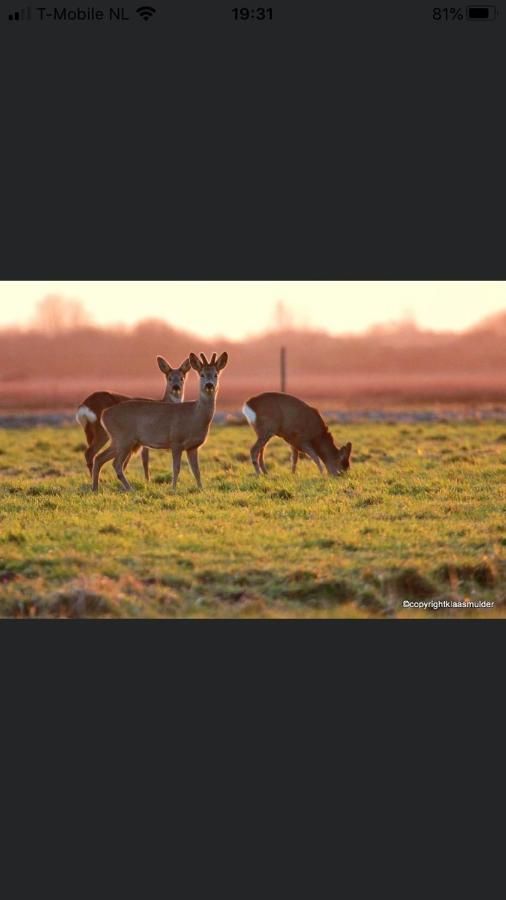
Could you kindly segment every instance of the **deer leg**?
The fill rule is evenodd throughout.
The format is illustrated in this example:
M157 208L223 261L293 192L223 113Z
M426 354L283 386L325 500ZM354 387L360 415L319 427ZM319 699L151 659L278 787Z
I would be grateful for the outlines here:
M85 433L87 441L87 447L84 453L86 464L88 468L91 476L93 465L94 454L92 447L94 439L95 433L90 423L87 422L85 428Z
M98 489L98 487L100 470L104 464L115 457L117 450L114 446L110 446L106 450L94 457L92 473L92 489L95 493Z
M259 458L261 451L265 446L272 435L268 434L269 435L259 437L255 444L251 448L250 453L252 461L256 474L259 475L262 473L259 463Z
M264 475L267 475L267 470L264 461L264 446L262 446L259 453L258 458L259 465L261 470Z
M124 473L124 466L130 458L131 454L130 448L125 450L119 451L115 457L113 464L115 470L118 478L124 487L126 491L131 491L132 488Z
M202 486L200 472L198 457L198 450L199 449L195 448L187 451L187 456L190 467L193 474L197 483L199 489L202 489Z
M324 471L319 458L313 448L308 445L304 445L302 449L316 464L321 474L323 475Z
M130 449L130 450L123 464L123 471L125 471L127 467L130 463L132 456L136 453L139 448L140 445L137 445Z
M85 430L86 438L87 436L88 446L84 454L87 465L91 476L93 467L93 461L98 452L102 449L109 439L109 437L107 433L99 422L94 424L88 423Z
M181 464L182 451L178 448L172 448L173 470L173 482L172 487L174 491L176 490L177 482L180 470Z
M292 452L291 456L292 460L292 473L294 474L296 473L296 469L299 456L299 452L296 447L292 446Z
M91 476L92 473L94 456L95 454L90 444L84 452L87 467Z
M149 462L149 447L143 447L141 454L142 463L144 471L146 481L150 481Z

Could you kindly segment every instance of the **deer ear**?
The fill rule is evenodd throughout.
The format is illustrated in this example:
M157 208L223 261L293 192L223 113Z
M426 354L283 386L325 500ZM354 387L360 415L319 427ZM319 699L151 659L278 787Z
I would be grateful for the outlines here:
M198 358L194 353L190 353L189 358L190 365L195 371L200 372L202 368L202 364Z
M157 356L157 359L158 365L160 369L164 374L169 375L172 370L171 367L165 359L161 356Z
M227 352L223 352L219 357L217 361L216 362L216 367L219 372L221 370L227 365L228 361L228 354Z
M189 371L191 367L190 360L186 358L179 368L182 373L185 374Z

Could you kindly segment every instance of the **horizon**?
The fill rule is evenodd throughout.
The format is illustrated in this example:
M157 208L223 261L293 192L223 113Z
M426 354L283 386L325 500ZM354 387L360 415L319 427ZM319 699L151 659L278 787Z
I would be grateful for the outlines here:
M233 341L242 341L266 332L284 329L324 331L331 335L360 335L377 326L409 326L425 331L463 333L488 317L506 310L506 282L439 282L431 281L391 282L354 281L318 282L203 282L154 282L42 281L4 282L0 283L0 328L33 326L39 302L50 295L80 304L93 325L106 328L129 327L150 319L157 319L176 329L193 333L204 338L223 338ZM16 308L17 314L13 319L11 310ZM139 311L139 298L142 294L142 303Z

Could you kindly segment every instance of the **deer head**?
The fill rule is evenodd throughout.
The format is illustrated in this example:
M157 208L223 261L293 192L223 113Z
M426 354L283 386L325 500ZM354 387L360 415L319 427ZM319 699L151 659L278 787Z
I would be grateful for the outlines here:
M173 369L163 356L157 356L157 360L159 368L166 378L167 384L165 396L170 395L172 399L179 400L183 394L185 377L191 367L188 357L178 368Z
M337 447L330 432L327 431L321 438L317 450L329 474L335 476L341 475L349 469L352 444L349 442L341 447Z
M350 456L352 448L351 441L340 447L335 448L334 465L335 463L335 471L329 469L331 474L338 475L342 474L350 468Z
M189 359L191 367L199 374L200 380L200 394L205 397L213 397L217 390L220 372L227 365L228 359L228 355L225 351L217 358L214 352L209 362L203 353L200 354L200 360L194 353L190 353Z

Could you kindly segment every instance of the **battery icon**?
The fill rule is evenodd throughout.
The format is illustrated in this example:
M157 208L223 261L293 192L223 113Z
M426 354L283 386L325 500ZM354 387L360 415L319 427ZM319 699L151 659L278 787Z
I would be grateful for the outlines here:
M497 15L497 9L495 6L487 5L480 5L476 6L468 6L466 9L466 16L469 21L491 21L495 19Z

